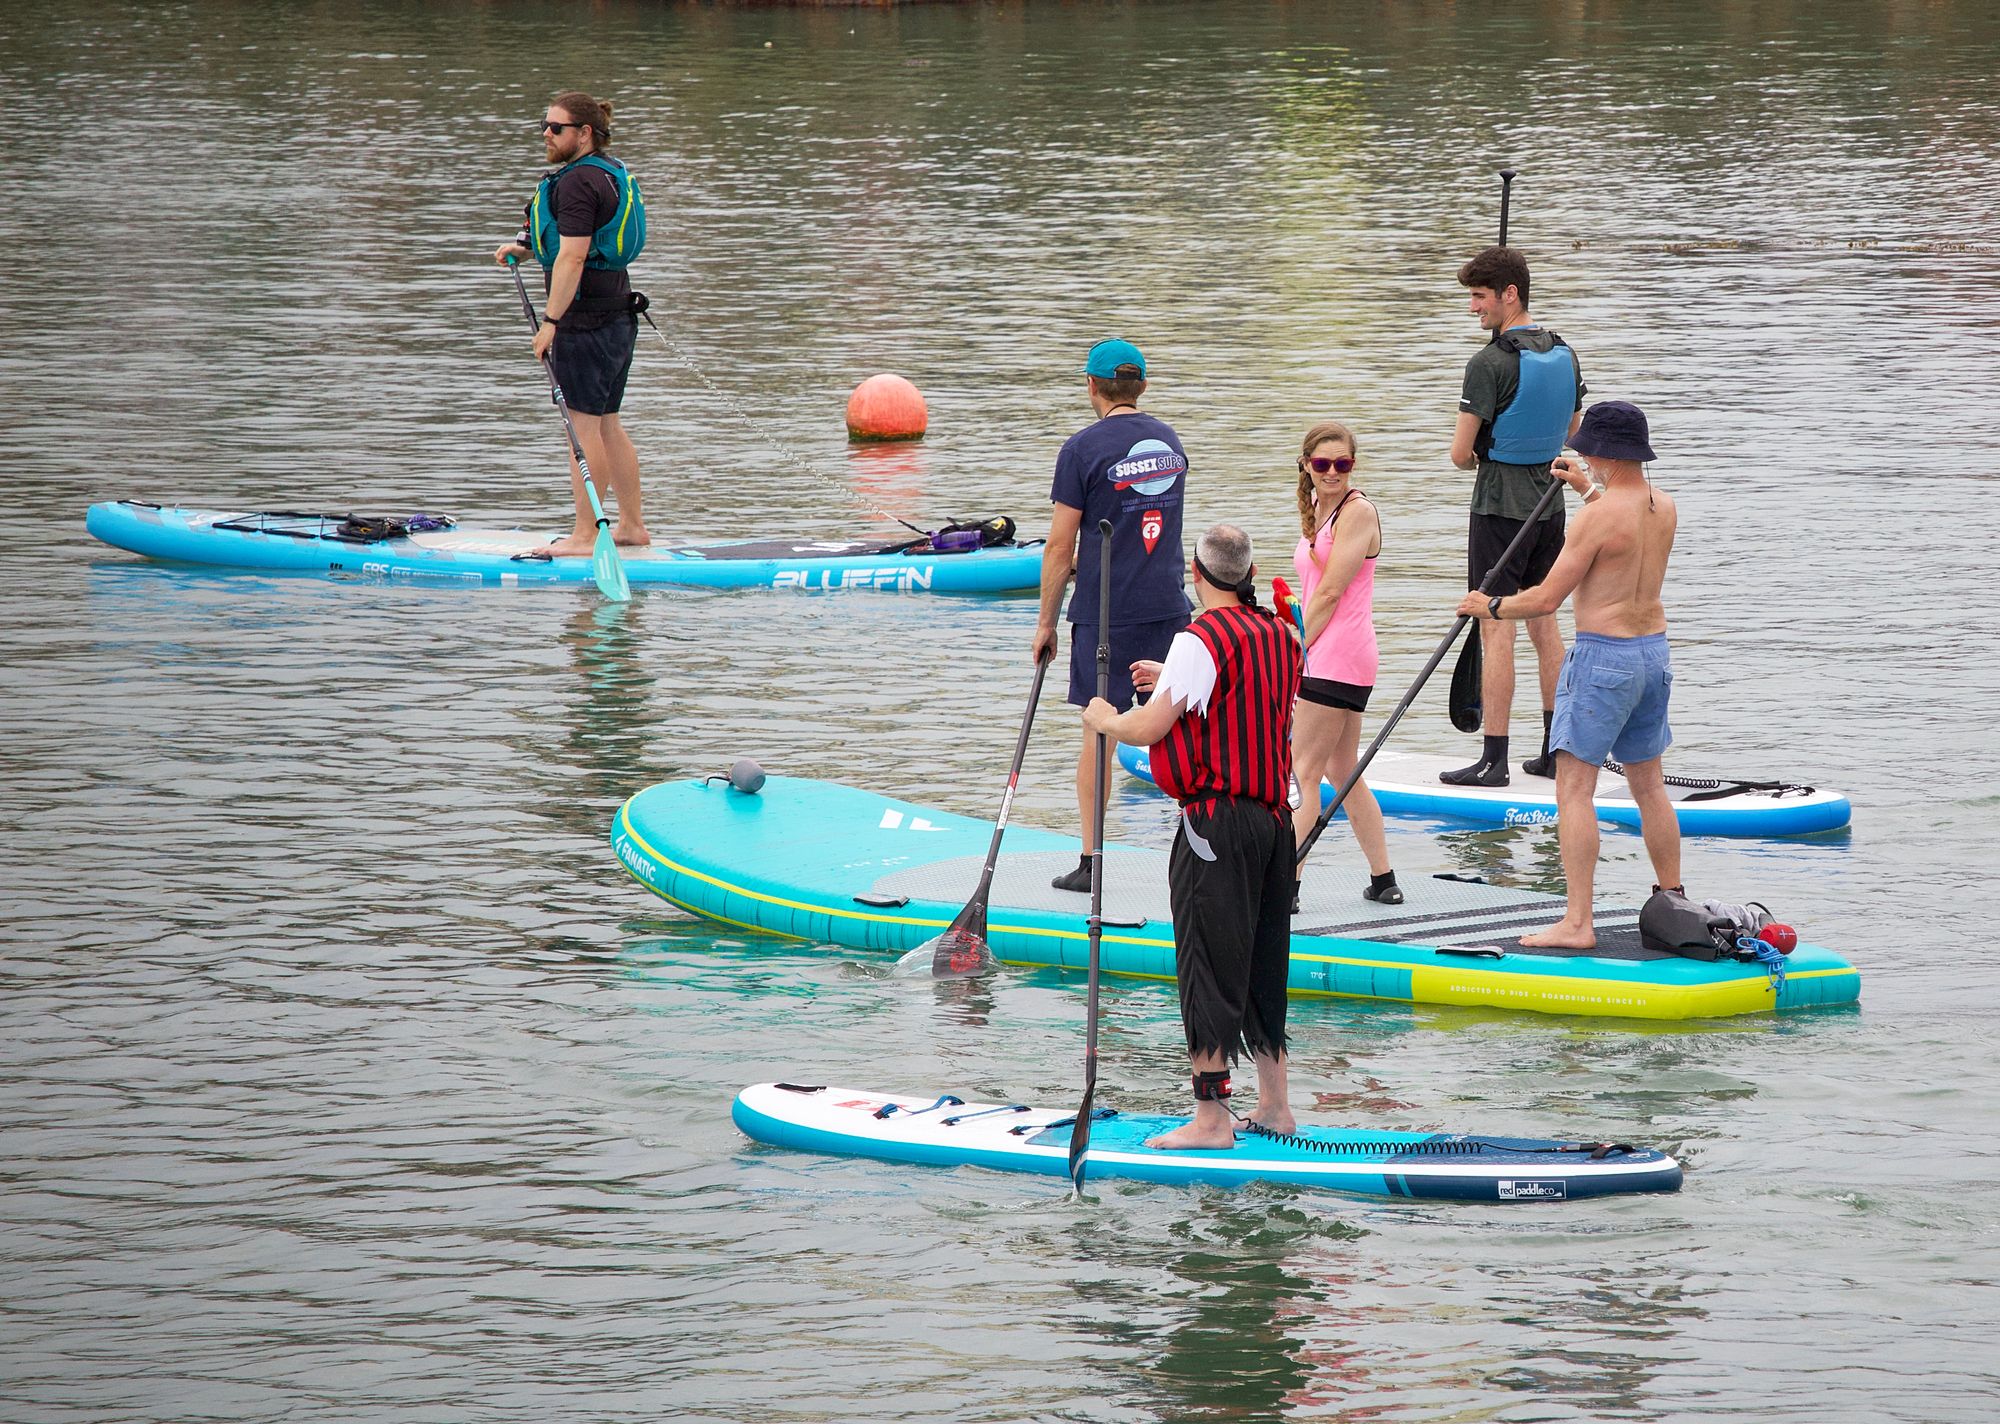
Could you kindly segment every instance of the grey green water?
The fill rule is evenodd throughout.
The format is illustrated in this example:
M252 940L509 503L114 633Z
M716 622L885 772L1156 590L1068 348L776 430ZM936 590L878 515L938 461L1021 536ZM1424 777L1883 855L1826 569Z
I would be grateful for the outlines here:
M2000 1394L1993 844L2000 821L1991 594L2000 440L1999 26L1984 5L1022 5L804 12L602 4L75 4L6 7L0 62L10 133L0 305L0 738L0 1416L10 1420L1986 1420ZM233 507L427 506L482 520L561 521L560 440L489 252L539 170L528 121L572 83L611 96L655 226L639 275L692 362L755 419L746 423L663 350L642 350L629 407L659 530L702 535L874 527L864 504L918 517L1007 510L1038 524L1055 447L1083 419L1074 367L1103 333L1139 340L1195 463L1191 520L1238 519L1272 552L1288 546L1290 442L1321 415L1355 423L1388 536L1379 579L1385 698L1412 678L1454 604L1466 483L1442 459L1472 327L1451 272L1494 228L1497 167L1520 168L1514 235L1535 261L1537 312L1578 346L1594 391L1647 406L1685 528L1671 588L1680 769L1795 775L1852 792L1853 833L1804 843L1691 843L1691 885L1766 900L1864 969L1857 1013L1654 1027L1320 1001L1295 1008L1300 1102L1322 1121L1642 1139L1690 1164L1680 1196L1519 1211L1107 1186L1079 1205L1045 1182L820 1160L748 1146L726 1118L741 1083L784 1075L1060 1102L1078 1090L1085 999L1075 979L1030 973L935 989L861 955L719 931L641 895L604 844L612 810L632 790L743 755L977 814L993 806L1026 680L1027 602L657 591L618 610L587 595L426 590L149 567L86 540L85 505L122 495ZM1147 1108L1178 1101L1177 1014L1164 985L1108 987L1102 1093ZM1472 867L1516 885L1557 884L1553 835L1391 823L1403 877ZM849 452L839 418L850 385L888 368L925 388L934 432L916 449ZM1052 705L1035 735L1018 819L1061 824L1076 722ZM1166 805L1121 784L1113 834L1163 844ZM1606 894L1644 891L1637 838L1607 838ZM1399 735L1416 748L1459 746L1431 695Z

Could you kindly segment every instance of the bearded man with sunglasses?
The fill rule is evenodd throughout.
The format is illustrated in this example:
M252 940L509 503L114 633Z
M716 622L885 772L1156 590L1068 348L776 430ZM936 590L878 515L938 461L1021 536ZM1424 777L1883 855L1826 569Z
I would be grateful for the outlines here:
M495 249L496 263L537 259L545 273L544 318L532 345L536 359L549 359L589 466L616 501L615 542L629 546L651 544L643 519L638 456L619 415L636 345L638 320L626 268L644 244L644 208L625 165L605 152L611 136L611 104L579 91L560 93L548 106L540 129L547 162L560 166L545 177L525 210L526 221L514 240ZM572 533L545 549L550 556L591 556L596 522L577 463L570 460L576 518Z

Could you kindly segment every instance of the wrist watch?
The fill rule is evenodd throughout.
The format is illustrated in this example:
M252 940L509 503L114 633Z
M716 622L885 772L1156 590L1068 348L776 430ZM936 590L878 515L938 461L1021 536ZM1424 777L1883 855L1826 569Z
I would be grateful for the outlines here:
M1500 605L1504 596L1495 596L1488 600L1489 611L1494 621L1501 621Z
M542 318L543 322L551 326L560 326L560 318L554 315L545 312Z

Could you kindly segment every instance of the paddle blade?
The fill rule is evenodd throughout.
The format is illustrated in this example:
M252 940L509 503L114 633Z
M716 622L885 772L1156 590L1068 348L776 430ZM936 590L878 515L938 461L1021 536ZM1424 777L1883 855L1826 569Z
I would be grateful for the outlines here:
M1087 1164L1087 1154L1092 1120L1095 1083L1095 1061L1088 1065L1086 1088L1074 1126L1068 1152L1068 1166L1074 1193L1081 1196Z
M1483 658L1480 627L1476 619L1468 622L1467 636L1451 680L1449 696L1449 717L1455 729L1464 733L1479 733L1483 722L1482 702Z
M609 527L599 526L594 544L592 569L595 582L606 599L615 602L624 602L630 599L629 583Z
M979 975L998 967L998 963L982 933L954 926L905 955L898 965L910 964L913 971L921 964L933 978L961 978Z

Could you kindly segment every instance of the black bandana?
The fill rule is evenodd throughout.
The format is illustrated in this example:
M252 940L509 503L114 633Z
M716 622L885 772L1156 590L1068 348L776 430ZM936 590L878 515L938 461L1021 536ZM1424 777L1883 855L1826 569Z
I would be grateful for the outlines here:
M1194 565L1205 581L1217 588L1231 590L1247 607L1258 608L1254 578L1247 571L1244 577L1233 585L1217 578L1203 562L1197 552L1194 556Z

